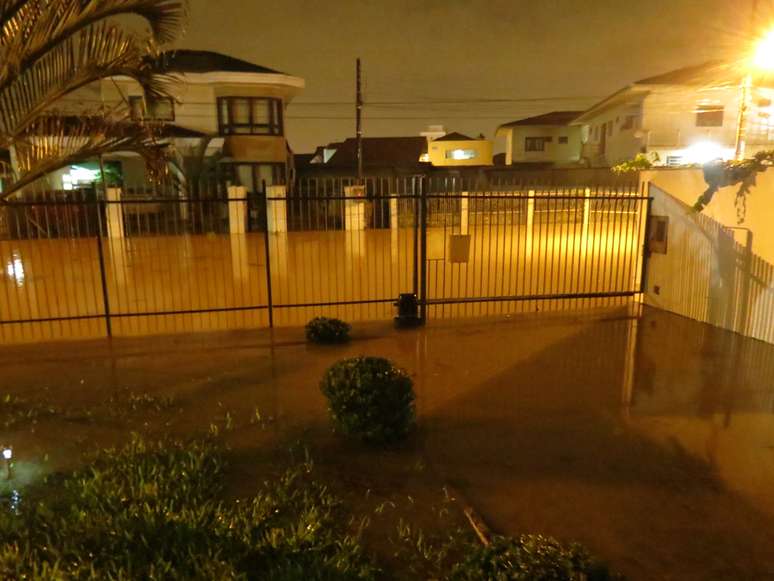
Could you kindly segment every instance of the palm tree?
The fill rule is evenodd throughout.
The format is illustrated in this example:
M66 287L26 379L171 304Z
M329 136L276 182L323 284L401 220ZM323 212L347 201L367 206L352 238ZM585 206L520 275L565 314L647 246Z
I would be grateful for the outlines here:
M152 125L133 123L127 106L110 109L101 108L64 118L56 108L64 97L92 83L115 76L133 77L142 85L148 98L164 96L170 79L155 70L153 64L158 47L175 39L180 31L185 15L184 0L0 0L0 150L12 151L16 162L10 179L0 197L0 202L47 174L70 164L118 151L134 151L151 161L158 162L161 156ZM138 17L148 25L145 33L130 32L120 25L120 20L128 16Z

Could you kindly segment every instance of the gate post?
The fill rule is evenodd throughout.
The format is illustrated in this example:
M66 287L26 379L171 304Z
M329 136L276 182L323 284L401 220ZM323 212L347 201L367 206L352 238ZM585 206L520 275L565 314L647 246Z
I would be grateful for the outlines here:
M590 204L591 188L585 188L584 195L583 223L582 228L582 238L585 244L587 240L589 227L590 217Z
M125 235L123 215L123 207L121 203L121 199L122 189L109 187L105 191L107 222L107 236L111 239L123 239Z
M242 186L228 186L228 193L229 232L232 234L244 234L246 231L246 218L247 214L246 209L246 189Z
M461 204L460 227L460 235L467 235L469 230L469 192L465 191L461 193Z
M526 250L528 256L532 256L533 244L534 218L535 208L535 190L529 190L528 193L527 216Z
M349 231L366 230L365 193L365 186L347 186L344 188L345 200L345 230Z
M274 233L287 232L287 187L283 185L267 186L267 198L266 202L267 222L267 227L269 232Z
M427 239L428 235L427 228L427 202L422 179L420 179L420 213L419 217L420 223L421 240L420 257L420 285L419 292L420 320L422 324L426 323L427 317Z

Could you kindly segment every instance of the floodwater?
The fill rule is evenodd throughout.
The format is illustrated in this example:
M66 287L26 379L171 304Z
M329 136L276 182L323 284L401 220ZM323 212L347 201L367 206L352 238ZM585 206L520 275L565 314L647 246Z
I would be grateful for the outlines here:
M231 417L234 423L227 437L234 451L242 489L265 477L273 452L298 439L307 444L322 471L340 476L353 491L393 492L425 503L447 483L463 494L495 531L504 533L539 532L582 542L631 579L774 579L774 347L649 308L641 314L629 307L572 313L546 313L433 324L425 329L398 331L385 324L358 324L352 344L327 349L305 345L301 329L241 331L155 338L136 338L8 347L1 352L3 390L42 404L74 409L91 406L98 412L91 422L77 416L40 418L36 426L4 431L3 440L13 445L20 464L46 469L79 463L81 452L126 440L128 432L190 434ZM358 354L388 356L410 372L416 387L420 431L405 449L381 453L362 450L331 435L318 382L324 370L337 359ZM130 418L102 417L106 400L128 393L175 396L175 407Z
M113 336L130 336L268 327L270 277L273 323L277 326L300 325L317 315L335 316L352 321L390 320L398 294L420 290L415 228L397 228L379 230L294 232L269 234L268 270L265 236L260 234L153 236L104 239L100 246L96 238L0 241L0 344L72 338L95 338L106 336L105 312L109 309ZM611 216L601 214L584 221L535 222L530 228L487 214L491 223L449 227L430 227L427 233L427 296L430 303L474 298L628 292L638 289L642 224L640 214L620 212ZM449 318L567 309L623 303L617 299L523 301L431 306L430 317ZM104 256L104 285L100 265L100 250Z

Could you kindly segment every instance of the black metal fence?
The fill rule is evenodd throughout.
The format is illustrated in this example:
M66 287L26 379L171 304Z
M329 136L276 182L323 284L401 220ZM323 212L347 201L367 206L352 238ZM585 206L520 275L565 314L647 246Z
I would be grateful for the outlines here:
M33 194L0 206L4 228L0 230L0 331L7 339L114 334L119 335L300 324L321 313L354 320L391 318L399 293L416 293L425 317L487 314L584 305L590 300L624 300L639 293L647 199L634 187L604 188L544 188L532 183L492 191L474 190L475 182L417 177L368 179L359 189L355 179L302 179L289 188L252 193L215 184L197 184L196 188L133 189ZM47 325L51 335L38 335L33 326Z

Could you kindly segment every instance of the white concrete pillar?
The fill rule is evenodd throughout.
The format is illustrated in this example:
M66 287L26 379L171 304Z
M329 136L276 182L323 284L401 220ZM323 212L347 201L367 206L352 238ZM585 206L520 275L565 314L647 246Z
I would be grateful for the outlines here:
M469 234L469 192L462 192L461 203L460 230L460 234L465 235Z
M583 220L582 233L584 242L588 241L588 234L590 218L590 200L591 192L590 188L586 188L584 192L584 201Z
M120 188L106 188L106 194L107 234L109 239L123 239L125 235L123 215L123 208L121 203L121 196L122 192Z
M526 244L526 254L531 256L533 248L534 219L535 207L535 191L530 189L528 193L527 212L527 221Z
M228 195L229 231L232 234L245 234L247 226L247 212L246 189L242 186L228 186Z
M287 232L287 187L283 185L276 185L272 186L268 186L266 191L267 199L266 207L268 231L271 233Z
M361 231L366 229L366 211L365 190L365 186L349 186L345 188L345 222L345 230L350 231Z
M390 221L391 245L391 264L395 267L399 261L399 234L400 230L399 213L399 201L397 197L391 197L389 201Z

